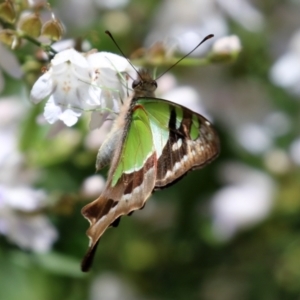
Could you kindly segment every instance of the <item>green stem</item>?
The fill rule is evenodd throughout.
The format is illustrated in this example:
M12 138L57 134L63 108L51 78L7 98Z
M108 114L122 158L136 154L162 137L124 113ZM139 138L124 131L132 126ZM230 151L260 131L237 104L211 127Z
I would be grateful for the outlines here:
M49 44L44 44L32 37L24 33L19 34L20 37L25 39L29 41L35 45L42 48L43 49L47 52L50 53L55 54L59 53L57 51L52 48Z

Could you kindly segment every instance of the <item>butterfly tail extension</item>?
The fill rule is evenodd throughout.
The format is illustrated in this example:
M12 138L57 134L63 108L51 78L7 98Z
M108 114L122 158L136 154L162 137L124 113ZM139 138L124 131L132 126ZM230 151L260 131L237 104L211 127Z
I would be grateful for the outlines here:
M86 233L90 239L89 248L82 262L81 268L84 272L88 271L92 263L95 252L100 238L106 229L116 220L114 207L119 203L101 195L96 200L85 206L83 208L81 212L84 217L90 222L90 226Z
M83 259L81 264L81 268L82 272L88 272L90 269L92 265L97 248L97 247L99 243L99 239L94 246L89 248Z
M82 262L82 271L88 271L92 263L96 248L100 238L109 226L116 226L121 216L126 215L136 210L143 208L147 199L149 198L153 190L155 182L156 166L156 156L154 152L148 159L144 166L139 171L128 174L123 174L114 188L106 190L95 200L81 209L82 215L89 221L90 226L86 233L90 240L89 248ZM109 181L108 186L112 183Z

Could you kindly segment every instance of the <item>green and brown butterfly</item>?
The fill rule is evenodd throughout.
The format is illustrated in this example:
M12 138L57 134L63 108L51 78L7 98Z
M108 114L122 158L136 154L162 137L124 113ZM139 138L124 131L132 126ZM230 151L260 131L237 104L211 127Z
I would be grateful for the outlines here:
M147 70L140 70L138 74L138 79L134 81L132 85L134 92L133 96L125 101L111 131L99 150L96 163L97 170L110 165L107 181L104 189L100 196L82 209L83 216L89 221L90 225L87 234L90 240L89 249L82 262L82 271L88 271L90 267L100 238L109 226L117 226L121 216L126 215L144 207L146 201L155 190L164 188L180 179L189 171L202 168L218 156L220 148L218 135L212 125L207 119L185 107L163 99L156 98L154 93L157 87L156 81L152 79Z

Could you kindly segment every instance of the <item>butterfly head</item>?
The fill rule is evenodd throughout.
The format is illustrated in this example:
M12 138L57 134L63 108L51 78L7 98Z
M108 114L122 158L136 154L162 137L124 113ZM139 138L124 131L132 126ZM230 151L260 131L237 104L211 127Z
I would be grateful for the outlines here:
M135 92L135 96L138 97L155 97L154 93L157 87L157 82L151 76L147 70L143 69L138 72L139 78L133 81L132 86Z

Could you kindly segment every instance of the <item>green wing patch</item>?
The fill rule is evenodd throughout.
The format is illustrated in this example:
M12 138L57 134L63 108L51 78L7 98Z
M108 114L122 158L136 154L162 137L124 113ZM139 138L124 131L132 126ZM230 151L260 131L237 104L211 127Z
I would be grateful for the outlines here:
M219 154L219 139L216 132L210 122L200 115L184 107L166 100L154 98L143 98L136 101L140 104L144 106L149 117L152 134L158 161L156 179L156 188L162 188L177 180L189 171L194 169L201 168L214 159Z
M170 106L162 101L158 101L155 99L139 99L138 102L139 103L144 106L144 107L147 112L150 122L151 132L152 130L153 141L157 157L158 158L160 157L165 146L169 138L169 128L170 110Z
M123 173L128 174L140 170L144 165L144 164L154 151L153 140L149 118L143 107L141 105L137 105L134 109L131 122L129 126L128 132L123 144L123 147L121 151L120 158L119 162L113 174L112 183L112 187L116 185L118 181L121 177Z

